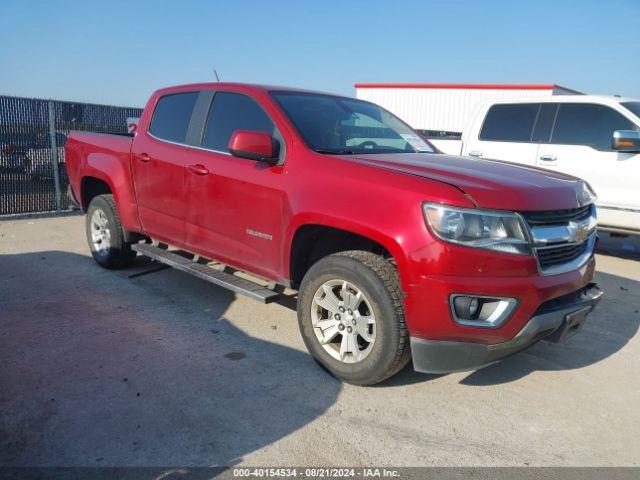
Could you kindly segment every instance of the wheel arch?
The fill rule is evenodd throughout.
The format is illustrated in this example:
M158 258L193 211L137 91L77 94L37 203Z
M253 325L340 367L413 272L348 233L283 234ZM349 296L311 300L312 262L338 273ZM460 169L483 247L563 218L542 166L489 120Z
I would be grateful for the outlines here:
M316 261L325 256L342 251L353 250L363 250L378 254L396 264L400 273L404 265L404 253L399 243L391 237L363 225L347 224L325 220L315 219L316 220L301 223L291 230L288 243L288 249L283 257L286 261L285 270L292 288L297 288L308 270Z
M106 194L113 194L113 189L109 182L103 178L91 175L92 176L84 176L81 181L81 191L80 200L83 211L86 212L90 203L96 196Z

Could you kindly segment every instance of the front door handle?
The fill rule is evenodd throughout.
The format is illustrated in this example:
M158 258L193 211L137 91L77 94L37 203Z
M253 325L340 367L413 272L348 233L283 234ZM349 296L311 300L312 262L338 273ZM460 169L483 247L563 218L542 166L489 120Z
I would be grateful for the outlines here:
M482 157L483 153L480 151L471 151L467 154L470 156L477 157Z
M200 164L197 164L193 165L189 165L188 168L191 172L197 175L206 175L210 172L209 171L206 167Z
M556 161L557 160L556 156L552 155L544 155L540 157L540 160L550 162Z
M137 160L139 160L141 162L146 163L150 162L151 159L149 155L145 153L140 153L142 154L137 155Z

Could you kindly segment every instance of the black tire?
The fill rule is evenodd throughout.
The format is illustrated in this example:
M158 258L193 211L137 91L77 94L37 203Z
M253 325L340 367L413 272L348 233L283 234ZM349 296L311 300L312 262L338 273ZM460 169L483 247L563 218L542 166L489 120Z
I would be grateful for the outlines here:
M298 320L301 333L307 348L316 361L333 375L348 383L359 385L374 385L399 372L408 362L410 358L409 336L406 326L403 301L403 295L397 271L394 265L380 256L366 251L346 251L324 257L312 266L303 278L299 291L298 308ZM312 324L312 307L315 294L329 280L344 280L355 286L365 295L375 316L375 340L368 355L363 359L354 363L346 363L333 357L321 344L314 331Z
M112 194L105 194L94 197L91 201L88 208L85 222L87 240L93 257L96 262L102 266L109 269L120 269L128 267L133 263L137 253L131 249L131 244L125 241L122 226L118 215ZM108 240L104 244L105 246L104 250L98 250L92 238L92 220L97 212L103 214L106 219L106 227L109 232Z

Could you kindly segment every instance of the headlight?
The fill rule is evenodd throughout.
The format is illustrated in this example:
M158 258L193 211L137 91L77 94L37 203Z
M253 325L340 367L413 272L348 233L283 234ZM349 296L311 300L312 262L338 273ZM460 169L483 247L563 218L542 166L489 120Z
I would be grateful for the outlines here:
M470 247L489 249L501 252L519 254L531 254L530 249L524 226L519 216L514 213L490 211L452 207L439 204L424 203L423 208L428 224L436 236L445 241Z

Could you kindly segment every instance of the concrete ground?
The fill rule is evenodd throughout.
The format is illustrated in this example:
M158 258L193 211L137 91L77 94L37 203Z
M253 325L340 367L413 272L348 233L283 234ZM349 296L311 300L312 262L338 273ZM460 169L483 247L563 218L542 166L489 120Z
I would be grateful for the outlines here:
M631 466L640 464L640 335L640 258L637 240L613 243L608 255L598 255L598 281L607 295L581 333L563 345L541 344L481 371L438 376L413 373L410 367L380 386L365 389L341 384L318 367L305 351L290 302L263 305L170 269L130 278L154 267L144 260L131 270L114 272L99 268L91 259L84 239L83 216L0 221L0 465L25 466L307 465L470 466Z

